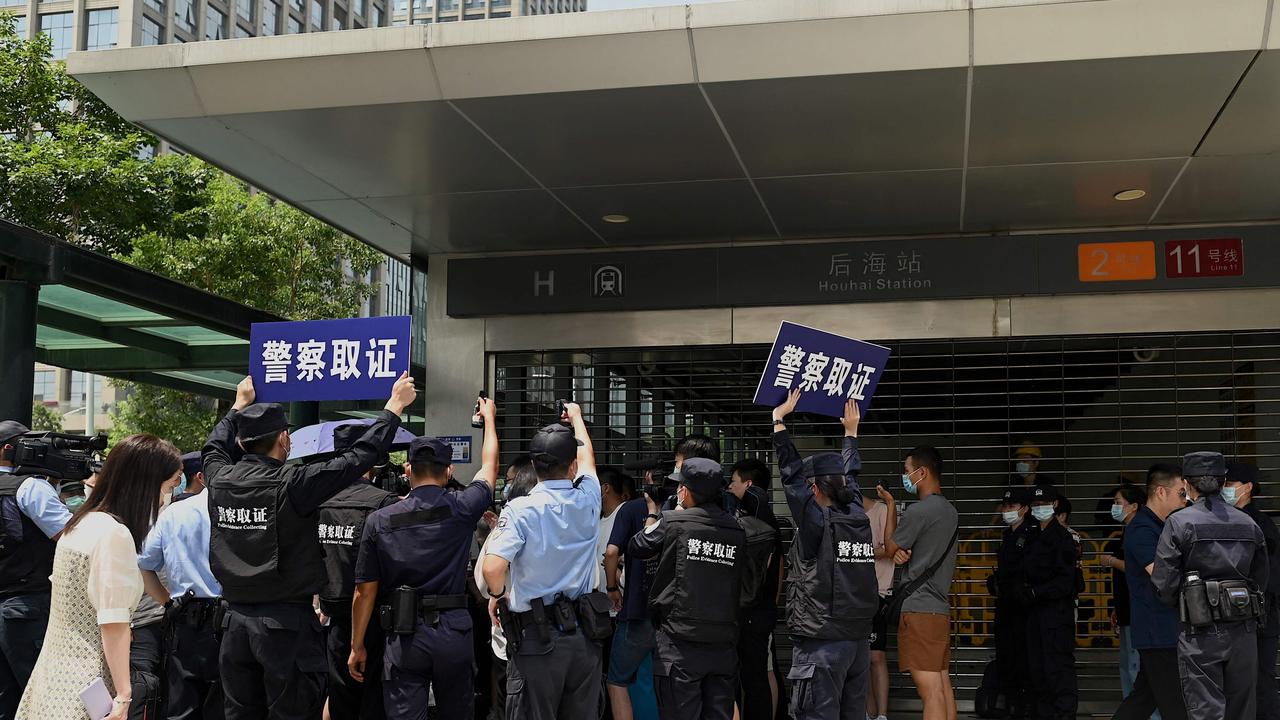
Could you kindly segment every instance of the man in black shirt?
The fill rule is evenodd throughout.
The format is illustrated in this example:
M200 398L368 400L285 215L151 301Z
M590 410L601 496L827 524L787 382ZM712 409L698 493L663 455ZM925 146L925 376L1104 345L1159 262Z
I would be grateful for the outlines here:
M775 541L767 571L753 606L743 611L738 648L740 665L739 674L739 699L741 715L744 720L772 720L776 711L778 688L772 653L772 635L777 622L777 601L782 563L782 551L778 537L779 524L770 503L771 470L762 460L751 458L740 461L733 466L729 490L737 500L739 516L755 517L773 528Z
M383 412L352 446L329 461L284 465L291 447L284 410L279 404L253 404L255 393L251 377L240 382L234 407L212 432L201 454L209 489L211 570L221 585L228 608L223 620L219 664L225 697L227 720L255 720L261 718L311 720L320 715L326 688L327 661L322 630L311 603L324 584L324 572L318 522L318 506L361 477L387 452L405 409L417 398L413 383L406 372L397 382Z
M1277 693L1275 670L1277 657L1277 642L1280 637L1280 577L1280 533L1273 519L1261 511L1253 501L1254 496L1261 494L1258 468L1252 464L1230 460L1227 464L1227 480L1221 493L1224 500L1249 516L1263 532L1270 569L1267 586L1263 589L1266 599L1266 618L1257 634L1258 661L1257 712L1258 720L1277 720L1280 716L1280 698Z

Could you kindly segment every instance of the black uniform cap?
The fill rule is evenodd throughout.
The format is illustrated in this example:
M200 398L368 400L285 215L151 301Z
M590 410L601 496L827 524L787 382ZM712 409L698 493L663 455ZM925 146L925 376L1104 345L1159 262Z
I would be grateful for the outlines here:
M1016 504L1026 506L1030 504L1030 496L1029 489L1024 487L1013 487L1006 490L1002 498L1002 504Z
M1227 474L1227 468L1225 458L1221 453L1213 452L1194 452L1184 455L1183 459L1182 472L1184 477L1211 477L1224 478Z
M1055 488L1049 485L1037 485L1030 489L1028 504L1032 502L1052 502L1056 500L1060 500L1059 494Z
M842 456L836 453L821 453L809 457L804 460L802 466L802 474L807 479L812 479L817 477L834 475L842 476L846 473Z
M290 424L285 413L283 406L277 403L257 403L249 406L239 413L237 420L237 435L239 440L246 442L257 440L289 428Z
M699 497L710 497L723 488L723 470L720 464L712 460L704 458L691 458L684 461L679 471L673 475L675 479Z
M184 454L181 459L184 473L188 478L192 478L198 473L202 471L202 458L201 453L197 451Z
M431 437L416 437L410 444L407 455L409 463L429 462L441 465L452 465L452 447L439 438Z
M577 456L577 448L584 444L577 440L572 429L558 423L544 427L536 433L531 442L530 457L547 461L572 462Z
M13 443L11 441L31 431L26 426L16 421L8 420L0 421L0 446Z

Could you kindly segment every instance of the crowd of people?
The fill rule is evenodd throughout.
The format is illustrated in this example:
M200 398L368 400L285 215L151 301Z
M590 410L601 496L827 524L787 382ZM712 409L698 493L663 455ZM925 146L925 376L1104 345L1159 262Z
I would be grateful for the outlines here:
M958 711L950 673L950 592L956 564L960 514L943 493L944 459L935 447L916 446L903 457L901 484L911 501L901 512L889 487L860 487L859 408L852 400L844 408L840 451L801 455L786 425L800 397L795 391L772 414L771 434L789 519L771 507L773 469L757 458L722 467L716 441L698 434L680 440L671 465L651 467L637 483L620 468L599 466L581 409L571 401L502 472L496 404L481 396L475 409L483 434L479 470L464 484L445 440L419 436L407 445L403 490L378 486L403 414L418 394L406 375L372 423L338 425L330 453L291 463L289 421L281 405L257 402L250 378L200 451L183 455L167 440L142 434L120 440L82 485L58 476L58 465L31 466L16 449L32 433L15 421L0 422L0 720L89 720L92 689L100 683L111 702L106 718L353 719L551 719L884 720L890 711L887 636L896 629L898 670L910 675L926 720L955 720ZM1111 512L1124 534L1102 562L1115 572L1124 698L1117 718L1253 718L1276 713L1277 529L1252 501L1260 486L1256 469L1212 453L1191 453L1180 466L1153 465L1145 487L1118 487ZM1040 450L1028 444L1016 451L1021 484L1010 485L997 511L1006 528L988 588L996 599L996 677L1005 717L1053 720L1076 717L1078 701L1074 655L1076 599L1082 588L1080 541L1066 523L1069 503L1050 479L1036 474ZM782 624L791 644L791 666L780 668L774 643Z

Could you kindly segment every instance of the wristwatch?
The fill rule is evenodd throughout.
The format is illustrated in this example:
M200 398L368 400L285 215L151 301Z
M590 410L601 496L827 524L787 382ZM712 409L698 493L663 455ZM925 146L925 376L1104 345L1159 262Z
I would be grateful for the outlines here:
M662 515L653 513L649 513L646 517L647 518L651 518L655 520L660 520Z
M783 419L775 418L771 421L774 426L785 425L785 421Z
M615 585L616 586L606 587L606 591L609 592L615 592L619 591L619 587Z

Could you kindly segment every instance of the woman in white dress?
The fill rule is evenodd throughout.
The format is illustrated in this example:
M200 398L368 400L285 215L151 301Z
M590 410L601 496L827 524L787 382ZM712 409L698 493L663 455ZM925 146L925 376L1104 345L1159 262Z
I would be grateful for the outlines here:
M102 720L89 717L79 693L100 677L115 698L108 720L125 720L131 700L129 672L130 616L140 599L143 587L136 554L160 509L179 481L182 468L180 453L171 443L151 435L134 435L123 440L110 451L91 494L70 520L58 541L52 578L52 599L48 629L37 664L20 702L17 720Z

